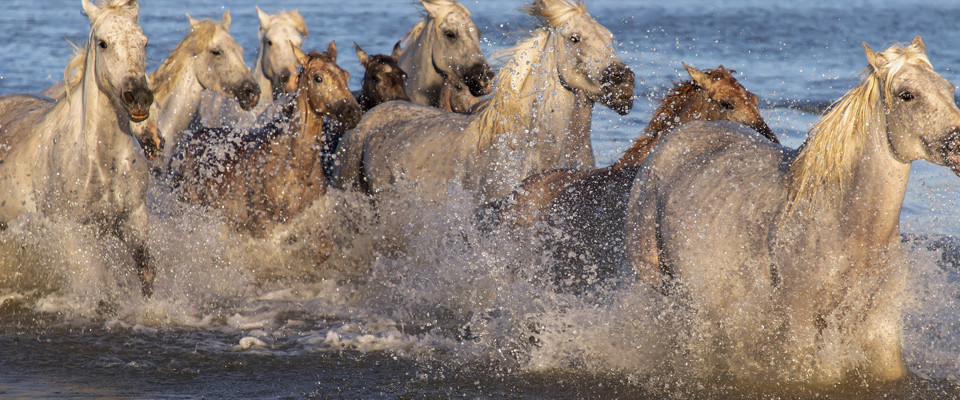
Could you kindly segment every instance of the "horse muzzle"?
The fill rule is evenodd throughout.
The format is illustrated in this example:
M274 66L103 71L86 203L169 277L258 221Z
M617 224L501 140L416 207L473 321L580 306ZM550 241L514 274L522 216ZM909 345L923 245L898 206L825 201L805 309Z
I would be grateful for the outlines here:
M948 135L944 138L940 148L940 152L946 166L950 168L959 178L960 176L960 127L953 127Z
M250 80L244 80L234 91L234 97L243 110L249 110L253 108L258 104L260 92L259 86L254 82Z
M345 125L347 129L353 129L359 122L362 115L362 111L358 103L351 98L341 100L327 106L328 114L331 117Z
M468 88L473 96L482 96L488 94L492 91L492 82L494 74L488 64L484 63L477 63L465 71L461 80Z
M122 85L123 90L121 95L121 99L131 121L136 122L141 122L149 117L149 111L154 99L153 93L147 85L145 78L142 76L138 78L131 78L125 79Z
M753 125L753 127L755 130L766 138L770 140L771 142L779 144L780 143L774 132L770 128L762 118Z
M607 67L601 74L600 83L602 91L597 101L615 111L621 115L626 115L632 110L633 102L633 92L635 84L635 76L632 70L624 64L620 63L615 63Z

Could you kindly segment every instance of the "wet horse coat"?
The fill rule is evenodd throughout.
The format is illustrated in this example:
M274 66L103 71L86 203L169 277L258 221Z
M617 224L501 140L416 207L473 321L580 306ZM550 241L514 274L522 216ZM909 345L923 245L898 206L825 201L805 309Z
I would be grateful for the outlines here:
M335 118L351 128L359 121L361 110L347 87L349 75L336 64L336 47L332 42L325 53L303 54L298 48L292 47L304 66L302 72L293 78L298 86L297 96L285 105L281 118L251 132L213 128L197 130L177 157L183 158L177 175L178 189L182 200L215 208L237 229L261 238L274 227L297 215L326 192L326 182L319 155L324 132L323 117Z
M557 275L556 280L560 287L571 286L578 291L614 275L625 259L622 228L625 224L627 203L636 172L655 144L669 130L694 120L727 120L744 124L756 130L775 143L776 137L761 116L756 95L748 91L722 66L703 72L684 64L691 80L679 83L665 96L644 132L617 162L609 167L591 170L558 170L546 172L529 177L510 196L488 207L496 210L498 222L529 229L537 221L546 223L541 232L546 247L553 249Z
M903 342L900 321L906 280L898 221L913 159L949 166L960 175L960 112L953 100L954 86L933 70L919 36L909 47L894 46L880 54L865 46L869 66L863 81L835 104L812 129L808 140L797 152L769 142L754 131L731 123L690 123L665 136L637 173L629 202L626 241L629 258L639 277L661 287L696 311L702 333L717 340L703 343L705 354L717 354L721 371L766 376L765 366L781 373L775 378L808 379L833 385L857 369L872 379L895 380L907 376L901 349ZM751 364L761 370L749 372Z
M145 47L147 40L138 24L139 6L135 0L111 0L98 7L87 0L81 0L82 5L92 25L87 43L69 63L66 70L66 96L52 107L38 103L23 104L24 96L0 97L0 196L0 228L26 214L38 214L53 218L65 218L85 224L94 224L102 232L116 235L126 246L133 259L144 295L152 294L155 269L146 245L147 219L145 196L148 179L146 160L130 130L130 123L147 119L153 99L145 78Z
M632 108L633 74L623 63L612 47L612 34L591 18L582 5L561 0L535 1L527 10L544 21L544 26L514 49L514 58L498 75L498 90L482 112L469 117L404 102L388 102L368 112L357 128L346 134L337 152L341 163L337 176L338 186L346 188L362 188L373 194L379 194L392 188L397 180L406 179L416 183L414 196L426 202L447 202L445 186L452 182L474 193L471 203L480 204L485 199L502 197L521 179L532 173L582 163L566 146L566 138L572 135L589 141L590 118L595 100L625 115Z

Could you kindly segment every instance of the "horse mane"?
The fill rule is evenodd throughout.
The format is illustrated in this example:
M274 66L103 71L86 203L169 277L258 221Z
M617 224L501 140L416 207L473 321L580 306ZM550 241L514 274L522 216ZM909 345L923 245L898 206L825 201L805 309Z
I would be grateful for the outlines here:
M798 202L811 200L819 193L841 190L843 178L847 175L857 159L866 141L868 133L880 102L881 89L888 107L892 100L890 80L904 65L918 63L931 65L921 46L902 46L895 45L880 54L887 61L879 70L869 65L863 72L860 84L835 102L825 114L811 129L808 134L808 140L802 145L799 155L791 164L790 200L792 209Z
M665 95L651 118L650 122L644 130L644 132L652 136L657 137L673 125L673 118L680 107L683 101L689 98L698 91L704 89L701 85L694 80L690 79L675 83L674 87ZM731 80L735 81L735 78L731 75L731 71L724 68L716 68L703 71L713 82ZM629 155L630 150L626 151Z
M477 145L482 147L488 144L501 134L516 132L521 123L523 112L521 94L535 67L539 63L542 51L546 46L551 31L544 29L539 29L529 38L522 41L515 46L498 51L492 58L501 59L512 57L500 70L495 79L493 93L488 106L478 113L475 122L480 133L480 141Z
M542 23L551 27L559 27L565 23L571 18L578 15L586 14L587 10L585 4L581 1L574 2L570 0L535 0L532 4L522 7L521 11L531 15L540 19Z
M175 78L181 74L190 59L195 55L205 50L216 34L220 24L210 19L201 20L172 51L167 58L150 77L151 89L157 97L157 102L163 102L168 95L172 93L176 82Z
M67 64L64 71L64 78L66 98L69 98L70 91L78 86L82 81L85 70L86 60L90 45L93 41L93 33L100 24L105 13L101 12L97 18L91 22L91 27L87 41L82 47L71 43L74 50L74 54ZM128 12L132 9L138 10L138 5L136 0L106 0L101 2L98 6L101 10L107 10L123 12Z
M271 20L278 20L291 26L296 30L304 37L308 37L308 29L304 17L296 10L291 11L282 11L276 14L270 16ZM272 22L271 27L272 25L276 22Z
M424 14L411 30L404 36L402 40L405 44L404 49L413 43L415 38L419 37L423 31L427 26L427 21L433 21L433 26L435 34L440 37L439 26L447 15L453 12L460 11L469 17L473 16L465 6L454 0L419 0L424 7ZM432 19L426 9L427 5L436 7L437 12Z

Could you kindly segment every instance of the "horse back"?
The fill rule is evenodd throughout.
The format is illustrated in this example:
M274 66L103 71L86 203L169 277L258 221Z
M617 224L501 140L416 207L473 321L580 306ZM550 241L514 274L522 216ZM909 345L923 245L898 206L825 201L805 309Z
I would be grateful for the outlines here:
M773 143L748 127L732 122L697 122L686 124L664 136L639 169L631 191L627 214L627 245L629 256L639 275L649 280L656 280L659 274L680 274L705 278L717 268L739 268L750 263L761 268L769 267L768 242L773 221L787 202L789 163L796 153Z

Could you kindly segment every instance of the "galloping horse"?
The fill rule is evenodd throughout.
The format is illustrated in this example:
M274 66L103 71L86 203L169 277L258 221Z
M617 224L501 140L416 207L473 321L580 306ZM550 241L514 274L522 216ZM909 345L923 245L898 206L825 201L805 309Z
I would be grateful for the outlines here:
M760 114L757 96L746 90L723 66L702 72L683 63L691 79L678 84L664 97L644 132L617 162L608 167L591 170L553 170L529 177L507 198L500 201L492 208L499 208L497 219L521 227L528 227L537 221L546 222L550 228L545 231L546 247L553 247L557 264L557 281L561 287L570 286L578 290L595 280L602 281L615 273L617 268L625 259L622 228L625 224L627 203L636 172L660 137L669 130L695 120L723 120L737 122L752 128L774 143L779 142Z
M714 354L738 350L738 344L751 343L747 357L760 357L754 361L800 377L830 383L840 381L848 371L859 370L878 380L899 380L908 374L902 355L901 309L906 297L899 219L912 161L920 159L947 166L960 176L960 111L954 101L954 86L933 70L919 35L907 47L893 46L879 54L864 44L868 66L862 82L838 101L812 128L809 139L796 152L773 143L752 130L734 123L689 123L664 136L637 174L629 202L626 238L628 256L639 277L675 294L695 310L716 347L705 351ZM752 361L726 357L730 369L742 368Z
M157 101L153 113L166 144L158 164L161 169L166 168L185 131L197 116L202 91L208 89L236 100L241 108L248 110L257 105L260 98L260 90L243 59L243 48L239 46L229 32L231 18L228 10L223 15L220 23L207 19L198 21L187 15L191 29L184 39L178 44L164 62L149 77Z
M355 48L358 59L365 71L361 89L356 98L364 112L384 102L394 100L410 100L405 89L407 74L398 64L398 58L401 48L398 41L390 55L369 55L361 49L359 45L355 43Z
M537 0L525 10L542 20L544 25L514 49L514 59L503 68L497 78L498 88L490 102L477 114L465 116L405 102L388 102L370 111L356 128L345 135L338 152L341 164L337 178L338 186L364 188L375 195L391 187L399 179L408 179L416 183L416 196L425 201L444 201L444 186L450 181L476 193L473 203L479 204L486 198L501 198L524 177L540 171L569 166L568 157L571 150L563 145L565 137L578 134L589 142L589 128L593 104L596 100L624 115L632 109L633 74L613 50L611 33L587 14L585 6L564 0Z
M333 118L352 128L360 120L360 108L347 86L350 75L336 64L336 46L332 41L325 52L306 55L296 46L289 44L303 67L300 73L293 78L297 86L297 96L282 106L281 118L253 132L242 132L220 128L201 129L195 132L186 146L178 154L183 160L178 171L180 196L183 200L216 208L237 229L261 238L275 226L295 216L326 192L326 182L319 155L324 130L323 117Z
M473 22L469 10L455 0L420 0L420 4L424 7L426 14L405 37L406 45L401 52L398 61L401 68L409 74L405 91L414 103L437 107L445 75L452 75L466 84L473 96L481 96L490 93L490 80L492 73L480 47L479 40L481 32Z
M135 0L110 0L98 7L88 0L81 0L82 6L92 25L87 43L69 63L66 69L66 96L53 107L20 107L17 103L22 96L0 97L0 195L0 229L23 214L40 214L53 217L62 217L88 224L96 224L101 231L117 235L131 252L144 295L152 294L155 269L145 243L147 220L145 197L148 180L146 160L130 131L131 122L143 121L148 117L153 98L145 77L145 47L147 40L138 24L139 6Z

